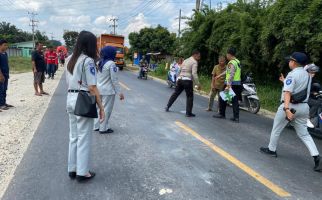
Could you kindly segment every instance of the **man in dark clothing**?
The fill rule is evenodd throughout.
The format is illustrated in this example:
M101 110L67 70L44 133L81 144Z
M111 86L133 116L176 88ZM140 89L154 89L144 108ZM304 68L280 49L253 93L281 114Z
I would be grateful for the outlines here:
M1 39L0 42L0 112L2 112L2 110L7 110L11 107L13 107L13 106L6 103L7 91L8 87L9 71L8 56L6 52L6 51L8 48L8 42L5 40Z
M32 68L34 75L34 83L35 95L37 96L48 95L48 93L44 92L43 88L43 84L45 79L45 75L46 65L44 57L42 50L43 46L41 43L37 42L36 45L36 49L32 54ZM38 89L39 87L39 91Z

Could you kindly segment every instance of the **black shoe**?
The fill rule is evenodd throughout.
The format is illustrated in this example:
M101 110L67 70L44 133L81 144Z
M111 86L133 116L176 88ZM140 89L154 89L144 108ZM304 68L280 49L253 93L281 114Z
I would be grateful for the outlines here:
M95 129L92 131L99 131L99 129Z
M260 150L261 152L272 156L275 157L277 157L277 155L276 151L272 151L268 149L270 148L261 147Z
M165 112L169 112L169 107L165 107Z
M218 114L212 116L215 118L224 119L225 119L225 116Z
M75 179L76 177L76 172L69 172L69 176L71 179Z
M115 132L111 129L107 129L106 131L99 131L100 134L105 134L111 133Z
M239 118L231 118L230 120L236 123L239 123Z
M315 170L313 171L322 172L322 166L320 166L320 156L314 156L314 161L315 165L313 169Z
M76 175L76 180L79 182L84 182L89 180L95 177L96 174L93 172L89 171L89 172L91 176L88 176L90 177Z
M186 117L195 117L196 115L192 113L188 113L190 114L186 114Z

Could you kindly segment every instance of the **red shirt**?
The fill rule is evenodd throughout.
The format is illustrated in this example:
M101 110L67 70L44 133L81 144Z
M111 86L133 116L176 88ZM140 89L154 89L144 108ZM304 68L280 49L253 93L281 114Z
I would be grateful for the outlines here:
M50 51L46 53L46 56L45 54L47 64L56 64L56 59L58 58L56 53L54 51L50 52Z

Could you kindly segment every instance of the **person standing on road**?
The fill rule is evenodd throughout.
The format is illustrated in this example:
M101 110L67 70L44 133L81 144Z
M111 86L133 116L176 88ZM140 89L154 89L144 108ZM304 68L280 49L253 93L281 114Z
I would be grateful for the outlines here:
M101 124L98 119L94 119L94 131L99 131L100 134L112 133L114 132L109 126L108 122L110 118L113 108L115 99L115 95L118 94L120 98L120 100L124 100L124 96L121 91L120 86L118 80L117 73L118 69L114 62L116 55L116 48L111 46L105 46L101 51L100 56L101 54L101 59L99 63L98 69L97 80L97 86L100 93L104 110L106 116L104 121Z
M36 42L36 49L32 54L32 70L34 74L34 83L35 95L37 96L48 95L48 93L43 91L43 84L45 80L45 74L46 66L44 56L42 51L43 47L42 43Z
M47 69L48 75L48 79L54 79L54 75L56 70L56 65L57 55L55 51L54 51L52 46L50 46L48 51L45 56L46 57Z
M194 50L191 57L185 60L182 64L179 75L178 76L177 85L174 92L170 98L166 107L165 110L168 113L169 109L178 97L182 92L184 90L185 90L187 98L186 107L186 117L195 117L195 114L192 113L193 103L193 81L195 82L196 86L196 87L199 91L201 89L198 77L197 70L198 66L198 62L200 59L200 53L198 50Z
M7 104L6 100L7 94L8 85L9 75L9 69L8 56L6 52L6 51L8 48L8 43L6 40L2 39L0 41L0 112L2 112L2 110L7 110L10 108L14 107L14 106Z
M314 159L314 171L321 171L320 162L320 158L319 153L315 144L311 136L308 132L306 124L309 113L309 107L307 103L309 98L310 90L311 77L303 68L307 61L307 56L303 53L295 52L290 56L286 58L289 62L289 66L292 71L288 74L284 81L284 85L281 98L281 103L275 116L269 144L268 147L261 147L260 151L264 153L272 156L277 157L276 148L277 150L277 144L281 133L286 126L290 123L295 129L298 136L307 147L311 155Z
M105 115L99 92L96 86L97 85L96 68L94 60L97 56L97 41L95 35L87 31L82 31L79 35L72 55L67 59L66 66L67 69L66 76L68 88L67 103L66 109L69 115L69 124L70 128L69 137L69 143L68 166L69 177L73 179L75 178L79 181L89 180L95 176L94 172L89 171L89 159L90 149L94 119L75 115L74 114L77 97L80 90L86 91L96 96L97 104L99 108L99 113L100 121L104 120Z
M223 90L224 88L224 80L225 80L224 76L220 76L222 74L226 71L226 60L224 56L220 56L218 59L218 65L215 65L213 69L212 74L211 90L209 95L209 99L208 108L207 107L206 111L212 111L213 106L214 102L214 98L218 95L219 97L219 92ZM217 108L219 109L219 100ZM215 77L217 77L218 75L218 78Z
M231 88L235 94L235 95L232 99L233 113L234 117L230 120L237 123L239 123L239 102L237 101L241 100L242 85L241 84L241 68L240 61L235 57L236 53L236 49L234 48L229 48L226 56L229 61L226 72L225 79L225 91L229 91ZM221 98L219 98L219 103L220 107L219 109L220 113L219 115L215 115L212 117L224 119L226 117L225 115L227 103L227 101L225 101Z

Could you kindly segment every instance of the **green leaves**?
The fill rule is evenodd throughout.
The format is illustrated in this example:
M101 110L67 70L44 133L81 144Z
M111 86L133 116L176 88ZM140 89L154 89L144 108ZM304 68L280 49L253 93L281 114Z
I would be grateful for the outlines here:
M174 49L175 38L176 38L175 34L170 34L170 32L165 28L159 25L155 28L147 28L141 29L139 33L133 32L129 34L129 41L132 50L145 54L149 52L160 52L163 54L169 54L173 53Z
M63 39L64 37L65 43L66 45L69 50L73 50L74 46L76 43L77 38L79 34L78 32L74 31L66 31L65 33L64 31Z
M251 1L239 0L237 2L229 5L224 9L220 11L210 10L206 8L201 12L196 12L192 19L188 21L189 28L183 33L180 42L180 47L185 57L188 57L193 49L197 48L201 51L202 57L200 64L200 71L205 74L209 74L219 55L225 55L227 49L232 46L237 49L237 56L242 62L243 71L251 70L254 74L255 78L266 81L277 81L280 71L289 71L288 66L283 58L295 51L301 51L307 53L311 61L322 67L322 11L322 0L255 0Z

